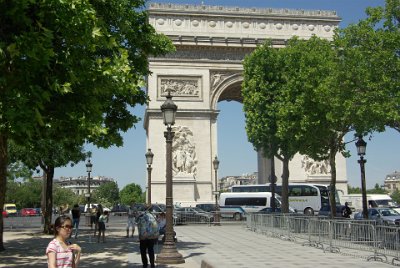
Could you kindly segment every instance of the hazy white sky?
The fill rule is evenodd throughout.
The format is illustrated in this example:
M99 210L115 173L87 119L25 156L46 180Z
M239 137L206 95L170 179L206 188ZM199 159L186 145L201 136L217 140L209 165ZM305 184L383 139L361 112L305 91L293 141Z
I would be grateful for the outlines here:
M218 118L218 157L220 161L220 166L218 174L219 178L230 175L239 175L257 171L257 158L252 146L247 140L244 125L244 114L242 110L242 104L235 102L225 102L218 103L218 108L221 112ZM142 121L125 134L125 146L118 148L98 149L88 145L87 149L93 152L92 162L93 166L92 176L108 176L116 179L120 188L129 183L135 183L141 185L144 190L147 176L145 158L145 150L146 138ZM269 0L262 1L258 0L216 0L212 1L203 0L205 5L215 5L270 8L317 9L326 10L336 10L343 21L339 26L344 27L350 23L355 23L360 19L365 17L365 8L371 6L384 5L384 0ZM373 135L369 141L367 138L366 171L367 187L372 187L377 183L382 184L386 175L400 169L400 161L398 155L400 151L400 133L391 130ZM352 155L347 161L347 172L349 183L353 186L360 187L360 170L354 143L349 143L348 148ZM62 176L75 176L86 175L86 169L83 162L73 167L57 168L55 174L55 178ZM165 1L159 0L158 2L184 4L201 4L202 0L175 0ZM142 118L144 117L144 107L135 107L134 113ZM349 135L346 139L350 141L353 137ZM155 157L165 157L156 155Z

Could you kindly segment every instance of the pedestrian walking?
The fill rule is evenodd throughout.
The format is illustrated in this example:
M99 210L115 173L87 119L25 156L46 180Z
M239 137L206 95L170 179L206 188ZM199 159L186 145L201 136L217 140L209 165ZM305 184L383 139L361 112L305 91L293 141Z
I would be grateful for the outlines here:
M135 236L134 235L136 223L136 220L138 212L136 208L134 207L134 203L132 203L128 210L128 217L126 229L126 236L128 239L129 235L129 228L133 228L132 229L131 237Z
M137 222L140 244L140 250L143 267L148 267L149 260L151 267L155 267L154 246L155 240L158 239L159 234L158 230L158 226L156 218L147 210L145 212L137 217ZM147 254L150 256L148 261ZM150 209L150 206L147 207Z
M103 214L103 208L101 204L98 204L96 208L95 221L94 237L96 237L96 234L99 226L98 224L100 216Z
M74 232L74 238L76 239L78 235L79 228L80 216L81 214L80 209L78 204L75 204L72 210L71 209L72 217L72 224ZM71 234L72 236L72 233Z
M93 229L93 225L96 229L97 220L96 222L97 208L97 207L93 205L91 205L90 207L89 205L90 219L90 227L92 231Z
M100 238L102 238L102 242L105 243L105 239L106 223L108 223L109 220L108 211L103 211L103 212L102 216L101 214L98 220L98 237L97 241L98 243L100 242Z
M46 249L48 268L67 267L77 268L80 260L81 250L80 246L76 244L72 244L66 240L70 237L72 230L72 221L70 217L63 215L58 217L55 221L54 228L55 238L50 241Z

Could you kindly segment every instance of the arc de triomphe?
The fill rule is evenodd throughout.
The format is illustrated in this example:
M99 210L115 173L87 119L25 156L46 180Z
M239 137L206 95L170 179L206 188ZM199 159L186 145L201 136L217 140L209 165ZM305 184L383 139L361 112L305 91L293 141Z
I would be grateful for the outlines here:
M153 3L149 7L149 22L157 31L165 34L172 40L177 50L169 55L150 59L149 67L152 73L148 78L148 95L151 100L146 110L144 125L147 135L147 145L154 153L151 189L153 202L165 203L165 192L166 154L164 132L166 128L163 124L160 106L164 103L168 90L173 96L173 100L178 107L176 122L173 130L175 134L173 145L173 181L174 201L183 205L193 205L198 202L210 202L214 200L213 194L215 182L212 160L217 154L217 122L218 114L217 103L226 100L242 101L241 88L244 57L267 39L272 39L274 46L279 47L285 46L286 41L295 35L306 39L314 35L330 39L340 20L335 11L276 9L261 9L198 5L182 5ZM295 182L311 182L328 184L330 179L329 166L326 162L316 162L304 156L298 155L290 162L290 181ZM337 156L337 188L347 191L346 167L345 158ZM258 183L267 183L270 161L258 154ZM279 182L282 168L280 162L276 160L276 174Z

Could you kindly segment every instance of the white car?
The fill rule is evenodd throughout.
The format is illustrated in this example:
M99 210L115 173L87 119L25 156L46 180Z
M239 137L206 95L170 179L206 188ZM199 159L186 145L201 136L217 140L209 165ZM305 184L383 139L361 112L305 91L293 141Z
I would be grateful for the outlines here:
M111 212L111 209L108 208L103 206L103 211L106 211ZM88 204L86 204L84 210L84 212L91 212L89 211L88 210ZM97 207L99 204L91 204L91 208Z

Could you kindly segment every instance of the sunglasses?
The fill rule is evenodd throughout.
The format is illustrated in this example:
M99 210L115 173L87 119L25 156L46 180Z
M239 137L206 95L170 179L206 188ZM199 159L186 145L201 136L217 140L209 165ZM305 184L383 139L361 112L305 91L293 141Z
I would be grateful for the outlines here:
M66 229L67 229L71 230L73 227L74 226L68 225L62 225L61 228Z

